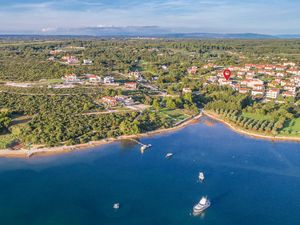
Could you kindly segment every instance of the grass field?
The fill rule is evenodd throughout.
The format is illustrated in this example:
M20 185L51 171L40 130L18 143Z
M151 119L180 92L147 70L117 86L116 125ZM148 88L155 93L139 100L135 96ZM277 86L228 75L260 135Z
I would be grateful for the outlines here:
M168 109L163 109L159 111L159 115L160 114L163 116L165 116L171 119L175 123L177 123L191 116L184 111L185 110L179 109L170 110Z
M296 118L298 119L294 119L288 124L287 125L282 131L281 134L289 135L288 134L295 136L296 134L296 136L300 136L300 118Z
M241 115L243 116L251 119L260 120L270 120L271 118L270 116L266 115L257 114L253 113L245 113L245 112Z

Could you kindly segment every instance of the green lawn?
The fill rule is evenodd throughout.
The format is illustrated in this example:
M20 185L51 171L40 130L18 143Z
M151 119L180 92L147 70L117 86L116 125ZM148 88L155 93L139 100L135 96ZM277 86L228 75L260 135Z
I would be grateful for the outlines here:
M50 84L59 84L63 82L63 80L61 79L49 79L45 80L45 83Z
M247 113L243 112L242 116L252 119L259 120L269 120L272 118L268 115L264 115L252 113Z
M282 131L281 134L285 135L300 136L300 118L296 118L298 119L294 119L288 124L287 125Z
M168 110L170 109L162 109L159 111L159 115L160 114L169 118L171 118L174 123L180 122L181 121L189 117L190 115L187 114L184 110L180 109Z

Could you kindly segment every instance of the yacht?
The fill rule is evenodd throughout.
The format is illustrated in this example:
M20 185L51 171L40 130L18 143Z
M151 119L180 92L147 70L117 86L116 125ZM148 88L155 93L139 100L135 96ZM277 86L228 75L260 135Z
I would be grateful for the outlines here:
M115 203L113 206L114 209L119 209L120 207L120 203Z
M204 181L205 177L203 172L200 172L199 175L199 179L202 183Z
M173 155L173 153L167 153L165 157L166 158L168 159L172 157Z
M198 204L196 204L193 208L193 215L198 215L200 214L209 207L210 207L211 204L208 198L206 197L202 197Z

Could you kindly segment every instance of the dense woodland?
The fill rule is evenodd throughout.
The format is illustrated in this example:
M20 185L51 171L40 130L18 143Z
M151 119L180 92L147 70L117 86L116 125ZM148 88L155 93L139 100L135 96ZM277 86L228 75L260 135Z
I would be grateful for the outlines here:
M131 39L113 40L74 40L28 41L15 41L1 40L0 45L0 131L2 135L10 134L14 143L19 141L25 145L38 144L50 146L81 143L128 134L135 134L152 130L173 126L174 122L160 112L164 110L171 110L179 109L192 115L198 113L201 107L220 115L236 125L255 132L261 132L273 135L282 134L300 135L300 131L286 129L300 117L299 100L297 99L289 103L279 104L274 102L264 103L254 100L250 96L239 94L231 89L218 87L213 85L203 86L205 77L210 74L211 69L202 69L203 65L210 62L220 65L237 65L249 62L258 63L275 63L285 58L300 64L300 40L294 40L145 40ZM49 89L48 85L58 81L66 74L71 73L82 74L91 73L103 77L112 74L119 83L131 80L124 77L129 71L141 71L145 79L170 96L163 97L142 87L135 91L126 91L116 88L107 88L99 86L79 86L68 89ZM86 113L103 111L104 107L97 100L106 95L110 96L125 95L132 97L136 101L152 107L142 112L137 111L90 115ZM67 65L61 62L64 55L74 55L81 61L88 58L93 61L93 65ZM18 82L31 82L37 84L33 87L27 88L9 87L2 84L9 81ZM195 76L190 76L187 72L187 67L196 66L200 68ZM48 52L58 49L63 51L58 54L54 55L54 60L48 60L52 55ZM15 121L20 117L26 116L27 121L22 123ZM193 93L182 93L182 88L189 88Z

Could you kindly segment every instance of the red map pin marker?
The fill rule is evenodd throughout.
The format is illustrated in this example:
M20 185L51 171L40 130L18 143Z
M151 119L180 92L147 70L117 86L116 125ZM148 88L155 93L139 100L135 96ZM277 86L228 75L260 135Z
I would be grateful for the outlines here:
M223 72L223 74L224 78L228 81L232 73L231 72L229 69L225 69Z

